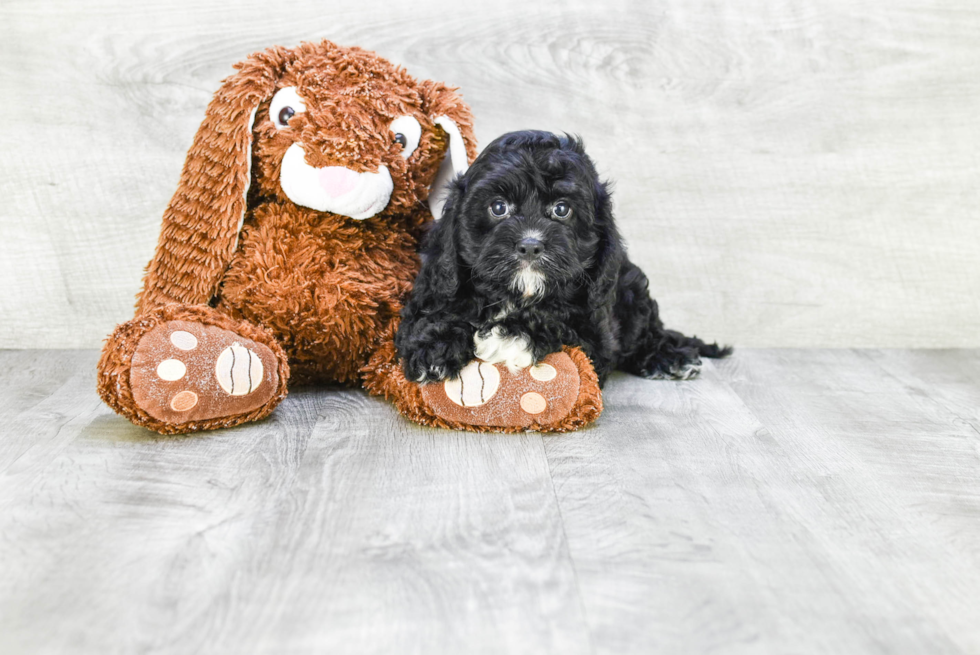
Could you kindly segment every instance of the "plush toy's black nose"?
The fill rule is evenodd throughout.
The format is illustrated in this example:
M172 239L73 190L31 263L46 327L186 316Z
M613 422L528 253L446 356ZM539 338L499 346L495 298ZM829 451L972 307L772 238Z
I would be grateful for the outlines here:
M540 240L533 238L524 238L517 244L517 251L522 259L531 260L537 259L541 255L544 250L544 245Z

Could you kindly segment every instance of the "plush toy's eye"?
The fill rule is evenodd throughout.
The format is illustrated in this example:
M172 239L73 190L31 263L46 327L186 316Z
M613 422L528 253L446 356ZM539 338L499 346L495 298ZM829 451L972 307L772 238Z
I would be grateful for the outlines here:
M297 92L295 87L284 87L275 94L270 105L270 119L277 129L283 129L288 126L288 122L295 114L306 110L305 102L300 97Z
M552 206L552 216L559 219L567 219L572 213L571 207L564 201L559 201Z
M495 199L490 205L488 209L491 215L496 218L502 218L508 216L509 210L507 203L502 199Z
M421 126L416 118L409 116L403 116L394 120L391 124L389 129L394 135L393 140L402 146L402 157L407 159L417 148L419 144L421 136Z

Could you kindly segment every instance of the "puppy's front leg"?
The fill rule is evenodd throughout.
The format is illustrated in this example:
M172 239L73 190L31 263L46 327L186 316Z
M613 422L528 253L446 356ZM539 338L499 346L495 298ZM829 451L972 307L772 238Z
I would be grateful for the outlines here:
M532 343L528 336L520 333L509 333L502 325L496 325L491 328L477 331L474 337L474 345L476 357L490 364L504 363L511 373L516 373L520 370L531 366L535 361Z
M558 322L537 321L532 325L516 320L512 321L506 320L492 326L478 331L474 337L475 352L477 357L489 363L504 363L512 373L538 363L548 355L560 351L569 336Z
M405 374L407 378L420 383L431 382L457 377L461 369L474 358L473 328L466 323L454 321L442 321L427 318L409 323L404 322L395 340L398 352L403 361Z

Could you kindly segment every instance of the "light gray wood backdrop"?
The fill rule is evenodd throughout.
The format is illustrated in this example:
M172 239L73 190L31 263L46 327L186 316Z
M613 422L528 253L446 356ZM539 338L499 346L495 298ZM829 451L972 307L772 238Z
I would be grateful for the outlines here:
M476 114L481 143L507 130L532 127L581 133L604 174L615 181L618 216L635 260L648 272L669 324L708 338L749 346L980 346L980 121L980 15L973 0L758 0L724 3L701 0L533 3L517 0L479 2L269 2L2 0L0 18L0 347L93 347L130 312L142 270L154 247L161 213L174 189L185 154L210 96L236 60L267 46L324 38L374 49L418 76L444 80L460 86Z

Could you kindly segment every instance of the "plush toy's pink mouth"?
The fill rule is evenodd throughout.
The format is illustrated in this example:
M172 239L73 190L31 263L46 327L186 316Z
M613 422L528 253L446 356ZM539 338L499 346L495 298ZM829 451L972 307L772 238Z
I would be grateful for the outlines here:
M357 186L359 177L357 173L347 168L343 167L332 166L319 169L318 177L320 185L328 195L334 198L338 198L349 192Z
M282 162L280 174L280 186L288 198L298 205L324 212L329 212L360 220L375 216L387 206L394 188L389 169L382 163L376 172L357 172L341 166L315 167L306 162L302 144L294 143L287 149Z

